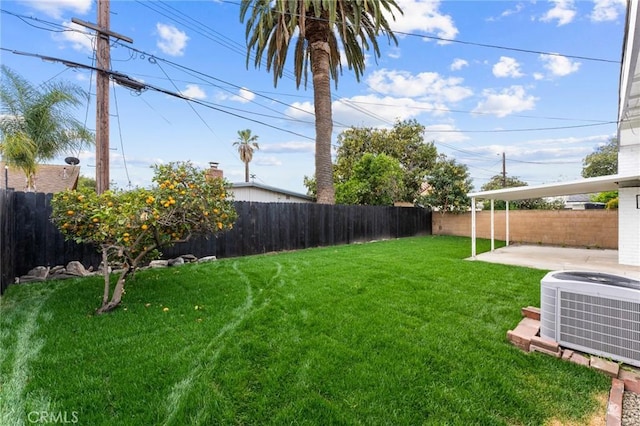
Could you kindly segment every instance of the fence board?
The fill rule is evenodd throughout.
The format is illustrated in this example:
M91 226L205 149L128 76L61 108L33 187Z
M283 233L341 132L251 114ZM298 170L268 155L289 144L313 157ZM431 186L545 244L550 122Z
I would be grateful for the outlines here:
M163 250L163 258L177 257L182 254L192 254L198 257L214 255L220 258L348 243L386 238L395 238L431 234L431 212L416 208L385 207L371 206L320 205L308 203L266 203L234 202L238 217L233 229L217 236L196 237L189 241ZM0 289L3 293L16 276L22 275L35 266L47 266L64 265L73 260L79 260L86 267L98 268L101 258L95 247L66 240L50 221L52 194L1 191L0 196Z
M14 269L15 261L15 253L13 249L15 246L15 234L13 230L15 227L15 215L8 213L14 210L15 196L15 191L0 191L0 294L4 293L7 287L14 281L15 275Z

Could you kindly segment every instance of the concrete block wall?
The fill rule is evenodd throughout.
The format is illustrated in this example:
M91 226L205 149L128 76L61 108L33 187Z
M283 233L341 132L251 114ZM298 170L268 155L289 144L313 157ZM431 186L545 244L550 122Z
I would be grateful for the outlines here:
M509 238L511 243L522 243L578 247L584 247L610 249L618 249L618 210L584 210L580 211L570 210L517 210L509 212L510 233ZM434 235L442 235L471 236L471 213L457 214L443 214L434 212L432 216L432 229ZM476 213L476 234L478 238L490 238L490 211L482 211ZM506 240L505 211L495 211L494 221L495 239L500 240Z

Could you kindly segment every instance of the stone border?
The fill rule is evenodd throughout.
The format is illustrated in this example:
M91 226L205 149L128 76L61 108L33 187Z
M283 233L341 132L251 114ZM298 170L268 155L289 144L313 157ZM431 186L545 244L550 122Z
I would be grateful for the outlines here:
M54 267L42 266L38 266L32 269L26 274L15 278L15 284L20 284L32 282L39 282L99 275L103 273L101 267L95 272L91 266L88 270L78 261L72 261L65 266L59 265ZM172 267L182 265L186 263L203 263L217 260L216 256L209 256L198 258L191 254L187 254L168 260L153 260L148 265L138 268L141 270L152 268L157 268ZM109 273L119 272L117 268L112 270L110 266Z

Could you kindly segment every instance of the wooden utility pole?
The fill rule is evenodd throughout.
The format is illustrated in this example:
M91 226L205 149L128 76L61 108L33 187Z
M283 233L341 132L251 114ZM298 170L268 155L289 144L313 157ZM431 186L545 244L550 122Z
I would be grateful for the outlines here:
M96 50L97 66L100 70L96 73L96 97L97 101L96 108L96 188L98 195L109 189L109 123L109 75L104 70L110 70L110 52L109 35L99 30L96 40ZM98 27L102 30L109 30L110 24L110 0L98 0Z
M504 151L502 154L502 187L505 188L506 186L506 157Z
M98 195L109 189L110 176L109 171L109 146L110 142L109 133L109 104L110 60L110 36L132 43L132 39L110 31L110 0L97 0L98 6L98 21L96 25L73 18L71 22L96 30L96 57L98 70L96 76L96 189Z

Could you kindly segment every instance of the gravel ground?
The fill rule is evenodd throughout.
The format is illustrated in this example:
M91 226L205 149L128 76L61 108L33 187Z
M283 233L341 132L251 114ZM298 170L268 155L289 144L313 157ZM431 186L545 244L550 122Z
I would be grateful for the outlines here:
M640 426L640 395L632 392L624 392L623 399L621 426Z

